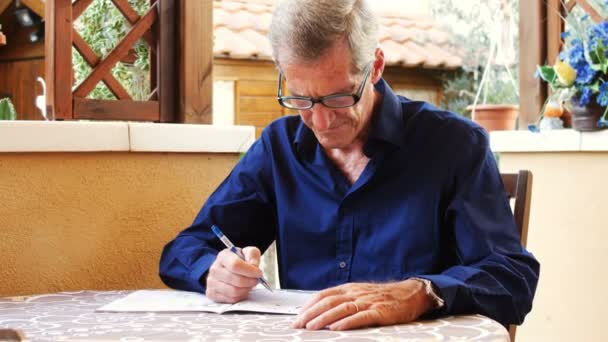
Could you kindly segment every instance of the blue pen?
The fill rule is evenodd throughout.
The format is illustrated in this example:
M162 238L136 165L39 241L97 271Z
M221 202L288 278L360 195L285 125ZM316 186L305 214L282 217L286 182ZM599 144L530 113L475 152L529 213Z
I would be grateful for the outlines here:
M240 249L236 248L232 242L226 237L220 229L220 228L213 224L211 228L213 232L230 251L234 253L243 260L245 260L245 258ZM268 285L267 281L262 277L258 278L259 282L267 289L271 292L273 292L272 288Z

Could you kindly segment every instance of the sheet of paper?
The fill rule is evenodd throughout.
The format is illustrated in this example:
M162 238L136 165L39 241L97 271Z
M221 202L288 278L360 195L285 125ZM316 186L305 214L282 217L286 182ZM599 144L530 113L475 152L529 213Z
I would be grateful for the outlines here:
M214 302L202 294L194 292L167 290L138 290L124 297L114 301L99 308L95 311L126 312L166 312L203 311L220 313L231 306L231 304L223 304Z
M271 313L293 314L296 315L299 311L310 298L313 292L306 291L284 290L275 290L271 293L265 289L254 289L247 300L233 304L227 311L247 311Z
M227 304L215 303L202 294L193 292L169 290L141 290L133 292L126 296L116 300L97 309L96 311L113 312L195 312L199 311L221 313L229 311L241 311L290 314L297 314L313 293L306 291L276 290L272 293L264 289L255 288L247 300L234 304Z

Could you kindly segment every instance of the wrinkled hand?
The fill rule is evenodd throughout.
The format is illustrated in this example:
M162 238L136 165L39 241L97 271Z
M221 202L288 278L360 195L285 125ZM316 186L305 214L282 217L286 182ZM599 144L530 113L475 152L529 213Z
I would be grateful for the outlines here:
M361 283L350 283L327 289L319 292L306 304L292 325L293 328L305 328L311 330L323 329L327 327L331 330L343 330L354 329L369 326L380 326L411 322L432 308L433 301L426 293L423 284L419 281L410 279L405 281L383 284Z
M227 249L221 251L212 265L209 270L206 281L206 296L216 302L229 303L235 303L247 298L252 288L256 286L258 282L258 278L262 276L262 272L258 267L260 260L260 250L255 247L246 247L242 249L245 260L240 259L236 254Z

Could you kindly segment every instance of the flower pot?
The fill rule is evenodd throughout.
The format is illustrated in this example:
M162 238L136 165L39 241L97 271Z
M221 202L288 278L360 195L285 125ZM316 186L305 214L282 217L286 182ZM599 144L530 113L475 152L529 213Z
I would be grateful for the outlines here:
M582 106L574 105L571 110L572 122L572 129L579 131L594 131L602 129L597 126L597 122L603 114L606 108L599 105L594 101L586 106Z
M500 104L484 104L480 105L476 105L475 112L472 116L472 119L487 131L506 130L513 130L516 128L516 124L519 113L518 106L514 105ZM472 112L473 106L471 105L465 109Z

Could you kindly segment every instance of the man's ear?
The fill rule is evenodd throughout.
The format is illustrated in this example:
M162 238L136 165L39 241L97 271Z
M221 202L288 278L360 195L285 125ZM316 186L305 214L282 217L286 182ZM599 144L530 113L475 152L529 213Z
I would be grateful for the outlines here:
M373 63L372 79L372 83L376 84L382 77L385 65L385 62L383 50L379 47L375 49L375 59Z

